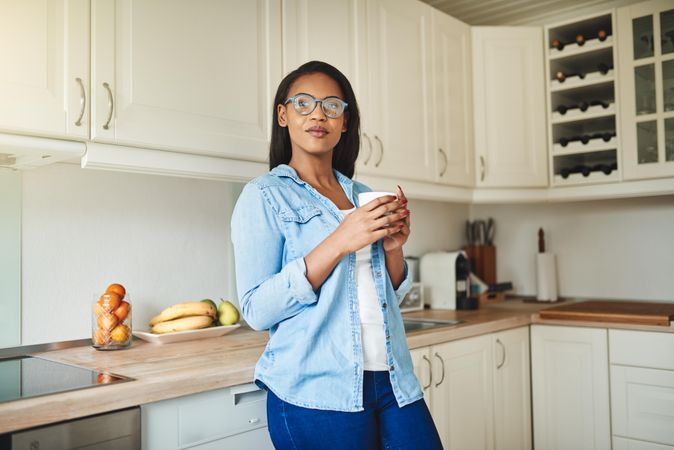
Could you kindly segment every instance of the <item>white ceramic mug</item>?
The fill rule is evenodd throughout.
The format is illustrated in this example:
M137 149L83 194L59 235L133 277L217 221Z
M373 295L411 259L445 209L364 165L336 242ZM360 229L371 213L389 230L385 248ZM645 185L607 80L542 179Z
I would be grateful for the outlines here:
M380 197L389 195L397 197L396 193L391 192L379 191L373 191L371 192L365 192L358 194L359 206L362 206L370 202L375 199Z

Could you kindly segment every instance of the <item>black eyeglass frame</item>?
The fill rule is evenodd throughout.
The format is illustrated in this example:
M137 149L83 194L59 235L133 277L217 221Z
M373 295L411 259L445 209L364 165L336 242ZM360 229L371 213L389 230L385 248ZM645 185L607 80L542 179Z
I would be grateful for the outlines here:
M309 115L314 111L318 103L321 103L321 108L326 117L336 119L342 116L348 107L348 103L336 96L331 96L321 99L317 99L310 94L306 93L299 93L288 98L284 103L292 102L293 107L298 114L303 115ZM306 96L313 100L313 106L308 111L304 112L300 111L298 102L298 98L301 96ZM333 111L328 109L326 111L325 102L328 100L336 100L340 102L342 107L341 111L337 116L333 115Z

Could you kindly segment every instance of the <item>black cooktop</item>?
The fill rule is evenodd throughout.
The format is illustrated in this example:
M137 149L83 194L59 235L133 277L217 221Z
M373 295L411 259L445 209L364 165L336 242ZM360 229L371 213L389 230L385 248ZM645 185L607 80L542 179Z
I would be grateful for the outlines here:
M108 373L52 361L37 357L27 356L19 356L0 360L0 403L27 398L93 387L132 380L133 379Z

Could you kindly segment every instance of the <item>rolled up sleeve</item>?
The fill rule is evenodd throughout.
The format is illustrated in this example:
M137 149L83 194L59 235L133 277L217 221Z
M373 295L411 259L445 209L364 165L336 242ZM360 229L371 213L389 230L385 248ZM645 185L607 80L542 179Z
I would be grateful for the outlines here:
M396 290L394 291L399 305L401 303L407 293L410 291L412 283L411 274L408 266L407 261L404 261L404 271L405 275L403 280Z
M317 296L306 277L306 266L303 258L298 258L289 262L283 267L285 240L276 214L261 188L253 183L248 183L244 188L235 206L231 224L233 249L234 253L237 290L243 318L254 330L262 330L270 328L281 321L297 314L310 305L317 301Z

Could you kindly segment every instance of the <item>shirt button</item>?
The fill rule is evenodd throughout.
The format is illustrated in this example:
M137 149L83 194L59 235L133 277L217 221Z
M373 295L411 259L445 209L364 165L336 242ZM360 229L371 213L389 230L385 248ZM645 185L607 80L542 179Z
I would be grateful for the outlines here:
M377 278L381 278L382 276L381 272L379 270L376 274Z
M394 371L395 368L392 364L390 367L390 371Z
M387 304L385 303L383 303L382 306L384 309L387 308Z

